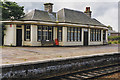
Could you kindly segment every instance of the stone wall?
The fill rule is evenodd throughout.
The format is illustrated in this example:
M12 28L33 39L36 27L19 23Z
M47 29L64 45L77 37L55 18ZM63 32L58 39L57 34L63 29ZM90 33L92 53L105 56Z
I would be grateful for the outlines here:
M57 76L61 75L75 72L80 71L81 71L93 68L100 67L107 65L116 64L120 63L120 54L118 53L113 53L115 54L111 54L93 55L82 57L67 58L51 60L42 61L34 62L23 63L17 64L3 65L1 66L2 70L2 80L10 80L14 78L21 79L31 79L29 78L34 79L41 79Z
M120 33L111 33L110 37L111 36L119 36L120 34Z

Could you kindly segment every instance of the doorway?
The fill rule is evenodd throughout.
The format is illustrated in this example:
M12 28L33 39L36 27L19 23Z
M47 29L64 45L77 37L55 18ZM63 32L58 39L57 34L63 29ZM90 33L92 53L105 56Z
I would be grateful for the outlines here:
M84 31L84 46L88 46L88 32L86 31Z
M22 29L17 29L16 32L16 46L22 46Z

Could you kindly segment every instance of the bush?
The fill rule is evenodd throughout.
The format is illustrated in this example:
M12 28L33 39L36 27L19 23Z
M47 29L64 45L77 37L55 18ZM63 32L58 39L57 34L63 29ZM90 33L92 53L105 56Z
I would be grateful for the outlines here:
M112 44L111 40L110 42L109 40L108 44Z
M120 44L120 40L118 40L119 45Z
M116 44L119 42L115 41L112 43Z
M120 36L110 36L109 35L108 40L113 40L111 41L116 40L120 40Z

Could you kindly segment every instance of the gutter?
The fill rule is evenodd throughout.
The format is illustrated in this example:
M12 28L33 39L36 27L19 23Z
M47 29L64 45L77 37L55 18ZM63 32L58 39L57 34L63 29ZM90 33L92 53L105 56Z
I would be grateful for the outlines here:
M77 23L78 24L74 23L66 22L68 23L64 22L55 22L47 21L49 22L41 21L42 22L38 21L40 22L34 21L0 21L0 22L5 23L11 23L24 24L36 24L45 25L58 26L71 26L80 27L93 28L99 28L108 30L108 28L106 27L93 25L85 24L86 25L82 24L79 24Z

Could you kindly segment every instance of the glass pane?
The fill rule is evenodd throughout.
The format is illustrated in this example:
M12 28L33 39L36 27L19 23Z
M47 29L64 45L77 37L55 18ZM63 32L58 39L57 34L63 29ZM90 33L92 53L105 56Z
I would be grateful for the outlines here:
M80 41L80 28L78 28L78 41Z
M30 25L27 25L27 29L30 29Z
M90 31L90 37L91 35L90 39L91 37L90 41L92 41L92 28Z
M38 41L41 41L41 36L38 36Z
M95 32L93 28L93 42L95 39Z
M49 40L52 40L52 32L49 32Z
M62 41L62 27L57 28L59 29L59 39L58 37L59 41Z
M73 41L73 28L71 28L71 41Z
M41 30L42 28L42 26L38 26L38 29Z
M67 40L70 41L70 28L68 28L67 36Z
M77 41L77 28L75 28L75 32L74 37L75 41Z

